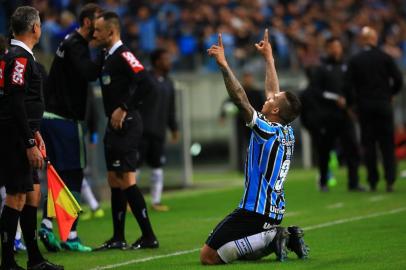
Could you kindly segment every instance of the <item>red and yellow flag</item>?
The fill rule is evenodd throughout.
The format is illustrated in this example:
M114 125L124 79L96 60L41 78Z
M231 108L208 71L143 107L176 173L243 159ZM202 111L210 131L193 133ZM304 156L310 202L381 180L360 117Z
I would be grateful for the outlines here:
M52 218L56 218L58 226L60 238L62 241L66 241L69 235L69 233L74 222L82 210L80 206L72 194L66 186L50 162L48 160L47 165L48 193L48 197L47 208L48 217ZM37 144L40 151L42 155L45 160L47 159L45 144L41 143L42 139L37 138Z
M48 217L56 218L58 226L60 238L62 241L66 241L72 226L78 215L82 211L80 206L72 194L66 186L52 165L48 163L47 171L48 187L48 200L47 207Z

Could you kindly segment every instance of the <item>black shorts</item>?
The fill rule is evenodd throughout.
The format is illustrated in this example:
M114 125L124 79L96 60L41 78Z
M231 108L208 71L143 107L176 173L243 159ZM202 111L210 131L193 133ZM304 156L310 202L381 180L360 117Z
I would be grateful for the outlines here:
M15 124L7 122L8 123L0 123L0 142L2 142L2 146L0 148L0 184L5 186L7 194L25 193L33 190L33 184L37 184L39 183L37 171L32 169L29 164L23 139L19 133Z
M239 208L237 208L230 214L223 219L215 228L210 234L206 242L208 246L216 250L228 242L236 240L265 231L269 230L272 226L280 224L281 220L273 220L268 217L254 212Z
M122 129L118 130L113 129L110 124L110 118L108 121L104 138L104 145L106 166L108 171L125 172L131 172L136 170L138 159L138 147L142 133L142 122L138 112L129 112L124 121Z
M139 157L138 168L142 166L144 162L151 168L160 168L165 164L166 160L164 152L165 140L163 139L150 136L144 134L142 137L141 142L139 146Z
M61 171L83 169L86 165L86 155L84 139L84 134L82 126L80 122L61 118L55 115L48 113L46 113L41 123L41 134L44 140L47 150L48 157L57 171Z

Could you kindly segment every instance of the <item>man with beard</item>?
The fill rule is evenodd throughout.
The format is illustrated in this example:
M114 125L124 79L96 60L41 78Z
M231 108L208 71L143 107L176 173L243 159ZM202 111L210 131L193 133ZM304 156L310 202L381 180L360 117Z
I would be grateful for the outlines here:
M87 99L88 82L96 80L99 74L100 65L92 61L90 57L89 44L93 35L96 17L101 9L97 4L87 4L81 10L79 16L80 27L66 37L57 50L50 71L44 94L45 100L45 111L41 127L42 134L47 147L47 153L50 160L67 186L78 201L80 200L80 194L83 178L83 170L85 166L85 156L84 135L81 123L85 118ZM66 242L60 244L52 230L52 220L47 217L47 202L44 201L43 218L39 235L46 248L50 251L59 251L62 247L67 250L83 252L91 251L90 247L82 245L77 233L77 219L73 225L70 233Z

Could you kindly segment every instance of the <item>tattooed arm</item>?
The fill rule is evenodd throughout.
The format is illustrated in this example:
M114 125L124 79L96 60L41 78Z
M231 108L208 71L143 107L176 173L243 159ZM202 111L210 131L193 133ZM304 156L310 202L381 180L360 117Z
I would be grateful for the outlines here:
M218 45L212 45L208 50L208 54L216 59L216 61L221 70L225 84L227 90L230 97L237 107L239 108L246 123L248 123L252 121L254 110L249 101L245 92L245 91L233 73L226 60L223 47L221 34L219 34L218 39Z
M265 31L263 40L256 44L255 45L256 49L262 54L265 60L266 65L265 86L265 94L267 98L271 97L276 94L280 92L278 79L275 66L274 59L272 52L272 48L270 42L269 44L268 29L265 30Z

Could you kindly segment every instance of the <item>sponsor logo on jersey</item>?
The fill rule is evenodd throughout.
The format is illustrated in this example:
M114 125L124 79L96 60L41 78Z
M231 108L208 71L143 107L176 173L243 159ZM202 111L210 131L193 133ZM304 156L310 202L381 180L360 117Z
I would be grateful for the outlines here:
M12 84L23 85L24 85L24 75L26 67L27 61L27 59L25 58L16 58L15 60L14 67L12 72L12 76L11 78Z
M122 56L130 66L134 72L135 73L137 73L143 70L144 70L144 68L143 66L130 51L126 51L121 53Z
M120 167L121 165L121 164L120 160L116 160L112 163L112 167Z

